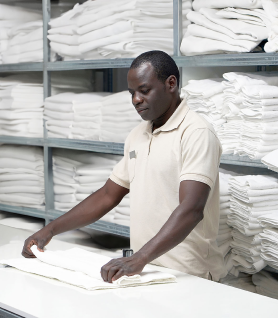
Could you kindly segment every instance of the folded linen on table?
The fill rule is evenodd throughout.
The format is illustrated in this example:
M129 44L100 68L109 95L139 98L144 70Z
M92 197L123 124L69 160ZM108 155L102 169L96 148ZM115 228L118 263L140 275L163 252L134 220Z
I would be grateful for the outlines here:
M34 254L36 255L37 259L23 259L1 260L0 263L11 266L24 271L59 280L66 283L90 290L118 288L122 287L148 285L153 284L176 282L175 276L157 271L153 271L146 268L140 275L128 276L124 276L110 284L103 281L100 274L100 268L105 264L111 260L109 257L89 252L78 248L74 248L66 251L58 251L54 252L46 250L40 253L35 245L31 249Z

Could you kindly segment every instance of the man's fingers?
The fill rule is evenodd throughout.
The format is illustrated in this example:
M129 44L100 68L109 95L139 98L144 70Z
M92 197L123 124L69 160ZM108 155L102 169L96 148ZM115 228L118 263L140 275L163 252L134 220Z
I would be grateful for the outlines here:
M121 269L116 272L116 273L112 278L112 282L115 281L121 277L125 275L123 270Z
M32 254L30 254L24 250L22 252L22 256L24 256L26 258L34 258L36 257Z
M107 277L108 271L107 264L105 265L101 268L101 276L104 281L107 282Z
M112 279L116 273L120 270L118 267L112 267L109 269L108 276L107 278L109 283L112 283Z

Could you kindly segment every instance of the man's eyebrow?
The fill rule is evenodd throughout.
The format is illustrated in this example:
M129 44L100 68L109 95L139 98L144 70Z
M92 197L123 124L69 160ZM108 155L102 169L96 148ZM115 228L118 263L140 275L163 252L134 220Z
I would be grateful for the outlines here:
M143 84L139 86L138 89L141 89L146 87L147 85L148 84ZM129 92L134 91L133 89L129 88L128 87L128 91L131 91Z
M141 89L146 87L147 85L148 84L143 84L141 85L137 88Z

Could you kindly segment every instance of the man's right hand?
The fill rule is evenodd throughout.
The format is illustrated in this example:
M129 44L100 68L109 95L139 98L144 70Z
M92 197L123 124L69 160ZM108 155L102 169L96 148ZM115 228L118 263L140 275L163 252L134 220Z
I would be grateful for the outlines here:
M36 245L38 249L38 250L43 252L44 247L49 243L53 236L52 231L46 227L35 233L31 236L25 240L24 246L22 251L22 255L27 258L35 258L35 255L32 253L31 248L34 245Z

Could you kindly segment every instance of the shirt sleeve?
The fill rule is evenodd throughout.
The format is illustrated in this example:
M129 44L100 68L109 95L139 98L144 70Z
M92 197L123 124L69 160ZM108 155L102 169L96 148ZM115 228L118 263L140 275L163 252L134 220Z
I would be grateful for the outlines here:
M129 189L130 187L129 175L128 164L129 155L130 135L126 138L124 150L124 155L120 162L116 164L109 178L114 182L119 185L125 188Z
M182 166L180 176L180 181L191 180L202 182L206 184L211 188L213 188L217 177L222 149L219 141L215 134L208 128L202 128L194 130L189 136L183 138L181 143L182 159Z

